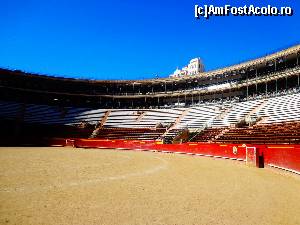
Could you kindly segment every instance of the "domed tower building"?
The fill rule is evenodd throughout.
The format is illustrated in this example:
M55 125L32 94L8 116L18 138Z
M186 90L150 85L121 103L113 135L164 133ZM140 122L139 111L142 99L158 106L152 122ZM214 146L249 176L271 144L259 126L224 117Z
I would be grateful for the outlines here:
M202 62L201 58L193 58L195 59L191 59L188 65L182 68L181 70L177 68L174 72L174 73L170 75L170 77L174 77L189 76L196 75L200 73L204 72L204 64Z
M199 58L195 58L191 60L187 67L187 74L190 75L194 75L198 74L202 72L204 72L204 64L203 64L201 59Z

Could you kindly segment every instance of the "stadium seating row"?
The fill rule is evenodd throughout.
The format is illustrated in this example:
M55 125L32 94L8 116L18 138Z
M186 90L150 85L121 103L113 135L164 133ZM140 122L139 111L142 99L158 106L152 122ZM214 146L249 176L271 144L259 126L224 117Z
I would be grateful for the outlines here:
M252 142L247 138L250 134L256 137L255 141L265 142L266 134L271 134L272 130L285 133L288 136L280 137L280 142L297 142L297 139L291 140L299 134L292 131L300 128L296 124L288 124L287 127L275 124L293 121L300 121L300 93L282 96L242 102L233 102L227 105L213 104L203 104L196 107L167 109L142 109L138 110L130 109L96 109L65 107L42 105L19 103L4 101L0 101L0 119L16 119L25 123L32 124L36 124L55 125L60 126L64 125L78 126L86 124L93 130L97 127L102 131L97 134L97 138L109 138L148 139L157 139L163 135L172 134L171 130L181 130L187 128L192 131L207 128L194 138L198 141L205 141L238 142L245 141ZM251 128L231 128L235 125L247 117L264 118L257 123L258 125ZM276 139L269 138L272 143ZM276 126L268 129L269 125ZM105 121L102 119L106 117Z
M197 135L193 141L201 142L205 142L228 143L239 143L262 144L274 144L278 143L285 144L300 144L300 122L282 122L284 123L268 124L258 124L253 126L240 128L226 128L222 129L218 128L213 128L207 129Z

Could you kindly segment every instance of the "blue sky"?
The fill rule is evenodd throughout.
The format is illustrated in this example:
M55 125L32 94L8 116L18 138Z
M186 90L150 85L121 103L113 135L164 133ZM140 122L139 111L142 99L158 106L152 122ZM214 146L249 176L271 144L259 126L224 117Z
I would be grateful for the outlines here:
M156 76L165 77L171 73L178 67L185 66L192 57L202 57L207 70L213 69L237 63L261 56L292 45L300 43L300 2L296 0L217 0L153 0L149 1L141 0L87 0L83 1L75 0L54 0L50 1L32 0L23 1L19 0L0 0L0 67L19 69L31 72L68 77L95 79L137 79L150 78ZM291 6L294 10L294 15L290 17L213 17L208 20L195 20L194 15L194 4L202 5L212 4L221 6L225 4L236 6L253 5L264 6L269 4L273 6Z

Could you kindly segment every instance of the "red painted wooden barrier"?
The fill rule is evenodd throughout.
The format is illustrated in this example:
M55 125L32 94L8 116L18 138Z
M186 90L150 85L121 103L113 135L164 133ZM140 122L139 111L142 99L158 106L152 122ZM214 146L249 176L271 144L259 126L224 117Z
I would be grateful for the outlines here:
M87 139L71 139L75 141L67 141L64 139L53 139L49 141L50 146L52 144L56 145L60 144L65 146L68 145L74 145L74 147L91 148L105 148L122 149L145 150L153 150L163 152L170 152L179 153L200 155L219 158L233 159L237 160L246 161L246 147L250 147L248 150L248 159L249 161L253 160L255 165L258 166L260 162L259 161L263 156L264 164L270 166L283 169L300 174L300 145L252 145L230 144L216 144L192 142L180 144L162 144L162 142L156 141L125 140L109 140ZM255 146L255 153L254 155L253 148Z
M268 145L264 146L260 146L259 148L261 148L264 155L264 160L266 165L288 170L292 172L298 173L300 176L300 145Z

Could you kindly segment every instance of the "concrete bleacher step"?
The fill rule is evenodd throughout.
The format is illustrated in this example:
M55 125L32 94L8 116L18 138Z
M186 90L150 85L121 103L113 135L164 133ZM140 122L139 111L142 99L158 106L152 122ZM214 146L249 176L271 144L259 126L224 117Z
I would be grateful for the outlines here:
M233 102L227 106L220 104L209 105L203 104L193 107L170 109L113 109L112 108L103 125L106 128L129 128L133 129L148 128L155 128L159 123L164 127L170 128L159 132L170 139L174 138L174 134L170 130L177 129L181 130L187 128L190 130L198 131L204 127L209 121L212 128L222 128L230 125L234 125L241 119L248 115L256 115L263 119L256 124L259 126L253 126L249 131L254 129L257 135L260 132L266 132L271 137L272 133L285 133L290 134L290 138L299 134L297 133L289 133L288 130L295 130L300 129L296 124L300 119L300 94L287 94L283 96L271 97L264 99L241 102ZM104 118L109 109L101 109L66 107L36 104L25 104L7 101L0 101L0 119L3 118L14 120L22 119L26 124L37 124L58 126L59 125L69 125L76 126L82 123L90 124L93 129L96 124L101 123L101 118ZM285 130L280 130L281 123L294 120L295 124L289 124L290 127ZM211 137L215 142L222 137L218 136L214 139ZM272 131L267 127L273 126ZM175 124L171 129L169 126ZM208 139L210 137L202 137Z

